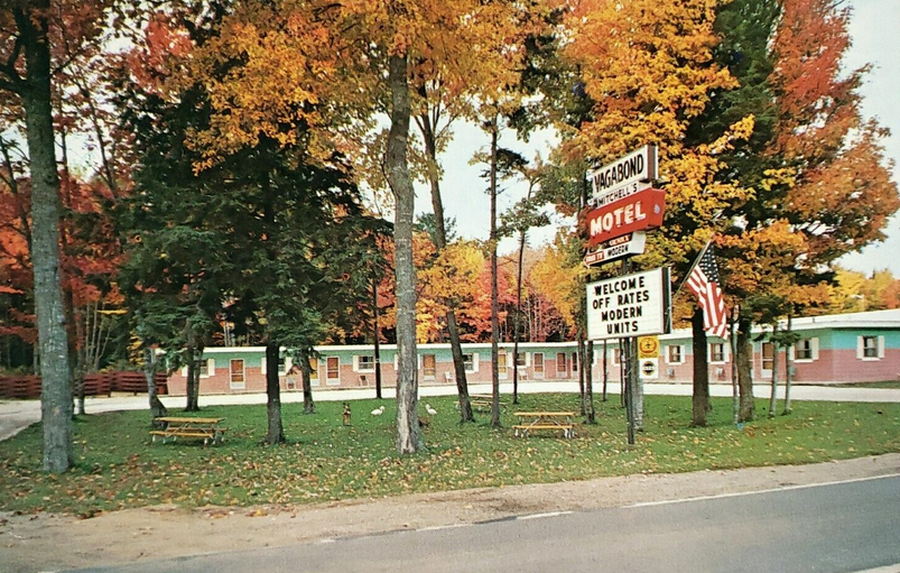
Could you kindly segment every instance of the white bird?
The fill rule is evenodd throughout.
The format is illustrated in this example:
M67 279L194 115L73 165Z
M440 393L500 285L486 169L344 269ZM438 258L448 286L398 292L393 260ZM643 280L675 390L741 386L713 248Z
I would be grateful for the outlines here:
M429 415L433 415L432 416L437 414L437 412L430 404L426 403L425 406L426 411Z
M378 408L371 411L371 415L375 416L379 416L383 414L385 407L383 404L382 406Z

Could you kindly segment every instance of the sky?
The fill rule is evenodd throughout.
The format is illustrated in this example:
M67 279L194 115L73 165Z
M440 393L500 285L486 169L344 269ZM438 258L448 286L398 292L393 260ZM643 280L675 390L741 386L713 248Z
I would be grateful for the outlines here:
M884 142L886 158L894 159L893 180L900 185L900 62L896 61L900 53L900 0L850 0L852 14L849 28L852 44L845 57L846 69L855 69L869 62L873 66L861 90L863 97L863 116L877 118L881 125L890 129L892 133ZM478 177L484 167L468 164L474 152L487 149L489 137L476 126L459 124L454 127L455 138L441 159L445 170L442 185L446 215L456 219L456 229L459 235L466 238L487 239L489 227L489 206L485 180ZM900 215L894 215L885 230L889 238L884 242L868 246L861 252L845 256L839 262L842 266L869 274L874 270L889 269L895 277L900 277ZM523 154L526 159L533 160L537 152L546 159L555 141L551 132L545 132L531 138L529 142L516 141L513 132L502 133L500 144ZM510 181L503 184L505 191L497 198L501 213L525 194L527 188L523 182ZM529 232L529 244L533 246L552 240L558 225L573 225L573 220L562 220L556 217L554 225ZM430 197L424 184L417 187L417 211L430 210ZM508 240L500 244L500 253L512 251L515 247L514 241Z

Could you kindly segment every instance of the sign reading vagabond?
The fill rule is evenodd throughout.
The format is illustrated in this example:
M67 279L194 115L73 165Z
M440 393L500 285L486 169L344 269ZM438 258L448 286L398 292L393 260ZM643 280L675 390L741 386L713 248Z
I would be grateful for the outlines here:
M593 340L599 340L669 333L670 329L670 319L669 312L671 292L668 268L664 267L595 282L587 285L587 338Z
M603 205L603 197L609 194L615 194L617 200L647 187L653 180L657 178L658 164L657 150L655 145L648 144L633 152L595 170L588 172L587 176L592 186L591 202L598 206Z

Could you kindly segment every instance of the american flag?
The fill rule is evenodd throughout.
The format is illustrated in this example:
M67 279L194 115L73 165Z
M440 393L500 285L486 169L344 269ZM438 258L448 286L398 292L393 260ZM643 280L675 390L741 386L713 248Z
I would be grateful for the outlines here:
M703 253L686 280L687 286L698 297L700 305L704 311L704 328L707 333L724 339L727 334L727 324L724 300L722 292L719 286L719 275L717 265L713 251L713 247L709 245Z

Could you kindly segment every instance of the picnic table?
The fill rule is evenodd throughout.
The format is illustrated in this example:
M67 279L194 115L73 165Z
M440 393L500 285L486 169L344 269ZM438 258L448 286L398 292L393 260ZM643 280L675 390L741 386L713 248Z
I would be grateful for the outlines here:
M488 410L492 407L493 396L489 394L470 394L470 403L474 409L479 409ZM498 401L501 407L505 406L506 403L502 398Z
M514 414L519 420L519 424L513 426L515 436L520 436L527 437L530 431L535 430L562 430L564 437L571 438L575 436L573 419L577 412L567 411L537 411L535 412L515 412Z
M154 443L158 437L165 443L166 439L171 437L174 442L178 437L193 438L202 438L205 446L211 441L215 443L223 441L225 429L219 425L225 418L187 417L180 417L165 416L154 418L154 421L162 425L162 429L151 430L150 434Z

